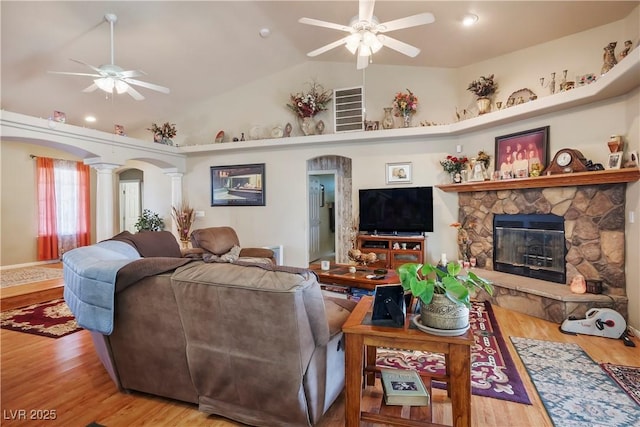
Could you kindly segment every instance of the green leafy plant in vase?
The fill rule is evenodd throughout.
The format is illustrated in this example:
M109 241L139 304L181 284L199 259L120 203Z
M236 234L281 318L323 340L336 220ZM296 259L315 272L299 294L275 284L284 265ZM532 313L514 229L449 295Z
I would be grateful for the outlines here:
M134 225L134 226L138 232L145 231L162 231L165 225L163 219L157 214L148 209L144 209L142 214L139 216L138 220Z
M461 267L459 263L451 262L444 269L430 264L407 263L400 266L397 272L404 290L412 293L420 302L420 322L422 326L436 330L459 331L461 335L468 329L470 301L472 292L482 290L486 291L489 295L493 295L493 286L489 281L476 275L473 271L468 271L466 276L461 275Z

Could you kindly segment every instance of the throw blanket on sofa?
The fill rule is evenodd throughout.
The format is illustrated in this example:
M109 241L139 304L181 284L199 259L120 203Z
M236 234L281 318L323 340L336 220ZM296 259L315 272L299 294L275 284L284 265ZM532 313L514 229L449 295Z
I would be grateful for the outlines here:
M64 254L63 258L65 286L64 291L64 298L76 318L78 325L86 329L108 335L112 333L113 329L114 298L116 291L121 291L131 284L142 278L172 270L191 261L192 259L161 257L140 258L140 254L132 245L121 241L107 240L93 245L74 249Z

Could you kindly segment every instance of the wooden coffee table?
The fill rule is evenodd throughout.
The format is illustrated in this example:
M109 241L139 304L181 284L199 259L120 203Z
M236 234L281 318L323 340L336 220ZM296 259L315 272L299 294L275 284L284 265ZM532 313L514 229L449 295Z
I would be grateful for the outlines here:
M374 374L380 370L376 367L376 347L382 347L437 352L445 355L446 369L445 375L436 376L420 372L426 387L433 397L431 386L431 378L447 382L447 393L450 398L454 427L469 427L471 423L471 362L470 349L474 341L472 333L468 331L461 336L447 337L432 335L410 327L412 316L408 316L403 328L384 327L367 324L367 313L371 312L373 297L363 297L343 326L345 338L346 378L345 397L345 418L347 427L355 427L360 425L360 421L407 426L436 426L441 424L433 424L431 407L412 407L410 413L411 419L401 418L397 406L386 406L382 398L379 412L371 412L361 411L361 403L365 377L367 385L374 385Z
M383 279L374 280L366 277L374 274L374 268L356 267L356 273L350 273L349 270L350 265L342 264L332 264L329 270L322 270L320 264L310 264L309 269L315 272L319 278L319 282L323 284L353 287L370 290L375 290L376 285L399 284L400 280L397 274L394 270L388 270Z

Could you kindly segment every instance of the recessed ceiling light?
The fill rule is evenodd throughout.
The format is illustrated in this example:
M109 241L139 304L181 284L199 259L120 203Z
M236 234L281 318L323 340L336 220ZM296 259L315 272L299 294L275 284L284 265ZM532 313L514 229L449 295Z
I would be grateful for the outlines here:
M85 121L88 122L92 122L90 123L96 122L96 117L91 115L89 115L85 117Z
M259 34L262 38L266 38L270 36L271 32L269 28L263 28L259 30Z
M464 26L470 26L475 24L478 20L479 19L477 15L473 14L466 14L463 18L462 22Z

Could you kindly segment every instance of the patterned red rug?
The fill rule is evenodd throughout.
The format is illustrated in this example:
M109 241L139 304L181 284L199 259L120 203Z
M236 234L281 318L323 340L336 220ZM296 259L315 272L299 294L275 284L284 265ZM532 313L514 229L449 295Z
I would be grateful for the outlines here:
M640 406L640 367L637 367L618 365L607 363L601 363L600 367Z
M66 304L63 299L57 299L48 302L36 304L16 309L5 311L0 314L0 324L1 328L6 329L54 338L59 338L81 330L69 308Z
M515 366L498 326L489 302L477 302L473 301L470 312L470 323L474 336L475 344L471 349L472 364L471 369L471 376L472 394L477 395L526 404L531 404L519 374ZM420 370L432 373L445 374L445 359L443 354L432 353L417 351L391 350L378 349L377 356L377 365L399 368Z

